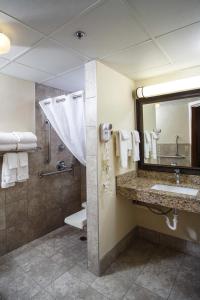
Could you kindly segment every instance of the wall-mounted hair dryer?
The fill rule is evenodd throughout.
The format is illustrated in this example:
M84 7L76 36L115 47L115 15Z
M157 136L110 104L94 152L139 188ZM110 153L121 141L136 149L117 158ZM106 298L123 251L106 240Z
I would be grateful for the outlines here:
M100 125L100 141L103 142L107 142L111 139L112 131L112 124L108 123L103 123L101 124Z

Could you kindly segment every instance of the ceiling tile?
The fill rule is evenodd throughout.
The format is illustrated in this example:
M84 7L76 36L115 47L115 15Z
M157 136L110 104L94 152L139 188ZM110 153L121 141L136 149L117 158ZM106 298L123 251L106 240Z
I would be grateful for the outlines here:
M95 3L98 0L61 0L57 1L53 0L36 0L32 1L22 0L0 0L0 4L1 10L14 17L20 20L24 23L46 34L50 33L73 18L74 16L78 14L89 6Z
M195 60L199 63L200 61L200 23L196 23L196 24L191 25L183 29L178 30L158 38L158 40L160 44L173 61L178 62L183 61L188 63Z
M87 14L80 16L80 17L56 32L52 37L60 42L77 50L81 53L91 58L101 58L109 54L114 50L115 51L126 47L150 39L139 26L133 18L129 11L127 6L123 4L121 0L109 0L111 1L106 1L100 6L92 10ZM74 37L74 33L78 30L86 31L86 35L82 40L78 40Z
M200 62L198 66L194 61L192 65L192 63L183 62L181 63L176 63L170 64L163 66L149 69L138 72L135 72L132 77L135 80L140 80L148 78L170 74L170 76L172 79L173 81L173 74L175 74L174 77L175 80L176 78L176 74L179 74L179 77L181 77L181 73L184 78L187 74L188 77L197 75L199 73L200 69Z
M82 64L84 60L82 59L72 51L64 49L59 45L57 43L50 40L42 40L35 49L34 48L24 55L17 60L18 62L26 65L43 71L49 73L55 74L61 73L78 66Z
M147 30L149 30L153 35L157 36L182 27L198 21L200 21L200 1L198 0L150 0L152 1L146 0L127 0L136 10L139 14L143 22L148 26Z
M46 80L51 77L51 75L44 72L39 71L34 69L26 66L13 62L11 63L1 70L1 73L19 78L32 81L35 82L40 82L44 80Z
M161 52L154 44L153 42L145 42L144 44L136 46L131 47L123 51L117 53L113 55L107 57L103 59L103 61L113 67L117 70L122 72L130 77L136 72L138 72L146 69L155 67L168 64L168 62L164 55Z
M81 67L81 68L74 70L59 77L46 81L45 80L45 84L50 86L64 90L69 92L73 92L81 90L84 90L84 67Z
M4 33L10 38L11 42L11 48L10 52L4 55L2 55L2 57L10 59L12 59L18 55L29 49L32 45L41 39L42 35L39 33L33 30L29 29L25 26L18 22L14 19L0 12L0 32Z

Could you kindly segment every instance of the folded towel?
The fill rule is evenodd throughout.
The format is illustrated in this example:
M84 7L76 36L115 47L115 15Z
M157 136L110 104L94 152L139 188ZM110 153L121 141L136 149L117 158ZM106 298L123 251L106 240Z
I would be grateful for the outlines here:
M115 136L116 150L116 156L119 157L120 155L119 142L119 132L116 132Z
M37 147L37 143L18 143L17 146L17 150L30 150L38 148Z
M14 164L14 160L13 156L14 154L17 158L17 154L16 153L6 153L5 155L4 153L3 160L2 169L1 186L3 188L7 188L15 185L15 184L17 177L17 169L15 168L11 168L12 165L15 166ZM12 154L12 156L10 155ZM10 169L9 167L10 165Z
M18 156L18 160L17 175L17 181L20 182L27 181L25 180L29 179L29 175L28 160L28 153L24 152L20 152L16 155Z
M6 132L0 132L0 145L16 144L18 142L18 138L12 133Z
M18 138L18 142L22 144L36 143L37 141L37 139L36 135L31 132L13 132L14 135Z
M128 143L128 156L131 157L132 156L133 146L132 140L132 136L131 132L128 132L128 136L129 136L127 143Z
M4 152L6 151L10 152L9 151L17 150L17 144L0 144L0 151Z
M127 168L128 166L128 140L129 136L127 131L125 130L120 130L119 133L119 144L120 160L120 164L122 168Z
M132 137L133 149L133 161L136 162L140 160L140 154L139 147L140 139L139 132L136 130L135 129L132 133Z

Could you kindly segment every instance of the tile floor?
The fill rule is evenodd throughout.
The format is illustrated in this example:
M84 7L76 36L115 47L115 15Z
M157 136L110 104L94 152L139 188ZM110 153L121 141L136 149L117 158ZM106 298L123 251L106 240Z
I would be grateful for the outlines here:
M37 300L44 299L42 300L62 299L69 300L74 299L97 300L116 299L133 300L160 300L164 299L175 300L200 300L200 259L185 255L167 248L157 246L142 240L134 241L133 245L124 253L111 266L102 277L97 277L87 270L87 243L79 240L81 232L66 226L64 226L47 235L28 244L0 258L0 300L26 300L30 299Z

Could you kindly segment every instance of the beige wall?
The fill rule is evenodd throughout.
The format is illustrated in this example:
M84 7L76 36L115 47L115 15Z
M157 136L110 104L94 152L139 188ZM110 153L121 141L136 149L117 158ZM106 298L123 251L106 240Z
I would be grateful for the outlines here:
M0 74L0 101L1 105L0 112L0 131L35 131L35 84L32 82Z
M98 142L98 176L99 198L99 243L100 259L119 242L135 225L134 209L132 205L129 201L116 197L115 175L128 171L119 169L119 162L115 155L115 138L113 134L112 140L109 143L109 148L111 168L110 175L110 184L107 191L103 188L103 184L105 181L105 170L102 162L104 153L104 144ZM98 118L98 124L105 122L112 123L114 132L120 129L125 129L130 130L134 129L134 102L132 98L132 94L134 86L131 80L101 63L97 62L97 96ZM129 169L135 169L134 165L130 163Z
M189 240L196 241L200 242L200 215L191 213L183 212L179 212L179 220L178 227L176 231L172 231L168 229L166 225L163 217L157 216L142 208L136 209L137 220L137 224L144 227L155 230L159 232L166 233L170 235ZM167 81L176 80L182 78L191 77L189 76L199 75L199 72L195 72L195 68L194 70L185 70L175 73L149 79L136 82L136 87L159 83Z

